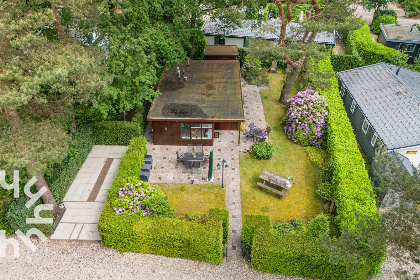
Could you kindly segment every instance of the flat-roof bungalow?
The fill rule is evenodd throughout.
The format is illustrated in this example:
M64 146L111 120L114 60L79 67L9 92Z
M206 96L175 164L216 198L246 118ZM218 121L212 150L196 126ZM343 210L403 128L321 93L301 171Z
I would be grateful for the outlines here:
M378 37L378 42L386 46L400 51L409 55L408 63L414 63L415 58L419 57L420 43L420 32L415 26L394 24L385 24L381 23L380 26L381 31Z
M281 30L281 21L268 21L246 20L241 21L241 25L237 27L227 27L218 18L206 20L202 28L202 32L204 33L208 43L208 45L235 45L239 47L247 47L247 38L262 38L268 40L274 41L278 40ZM325 32L319 32L314 40L316 43L334 46L336 42L335 33L328 32L324 31ZM295 35L299 32L300 24L291 22L287 24L286 34L286 38L294 38L296 41L302 38L301 34Z
M176 145L199 144L207 146L213 145L216 130L239 130L241 122L245 121L243 109L239 64L239 60L191 60L166 71L159 82L158 90L161 94L155 98L148 115L147 119L151 124L154 145Z
M380 145L386 146L387 150L398 155L407 169L411 174L413 166L417 168L420 163L420 72L382 62L375 64L339 72L338 76L340 91L348 116L351 122L358 141L369 160L373 161L375 154L375 149Z

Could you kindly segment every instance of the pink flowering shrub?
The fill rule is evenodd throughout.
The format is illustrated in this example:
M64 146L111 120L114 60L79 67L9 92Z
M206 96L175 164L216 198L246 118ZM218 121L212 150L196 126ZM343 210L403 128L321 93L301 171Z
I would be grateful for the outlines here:
M289 139L304 146L319 146L323 143L327 129L328 114L327 109L327 104L324 97L318 94L318 92L311 89L309 89L300 92L290 99L288 100L289 108L283 121L285 125L284 130Z
M143 216L153 216L153 211L149 210L149 205L147 205L147 200L152 197L157 196L163 196L162 191L156 186L152 187L148 182L144 182L136 178L131 177L124 181L127 183L120 187L118 194L118 198L115 199L113 203L113 209L117 215L125 214L130 215L137 214Z

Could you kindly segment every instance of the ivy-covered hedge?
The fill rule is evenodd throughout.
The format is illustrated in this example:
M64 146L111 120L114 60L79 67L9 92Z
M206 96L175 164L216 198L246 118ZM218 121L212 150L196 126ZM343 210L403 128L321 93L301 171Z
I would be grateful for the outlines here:
M362 66L362 60L358 54L356 55L348 55L336 54L332 54L330 55L331 63L335 72L345 71L346 70L356 68Z
M371 25L372 32L376 34L379 34L381 29L380 28L380 23L389 24L396 24L396 18L393 16L388 15L378 16L375 20L374 19Z
M67 191L90 152L94 144L93 133L89 126L78 128L78 131L72 135L72 138L69 144L68 155L59 163L53 165L45 174L45 178L51 191L57 202L62 201L67 192Z
M223 208L211 208L210 210L209 208L209 213L208 218L211 219L212 219L223 222L222 223L223 231L223 244L226 244L228 239L229 229L229 212L227 209Z
M350 32L345 41L350 46L346 48L346 54L348 48L352 52L348 54L354 54L352 49L355 47L362 60L362 65L368 65L377 63L381 62L385 62L401 66L407 66L408 55L400 52L400 51L387 47L379 43L374 42L371 37L369 28L367 24L359 29Z
M105 246L111 247L121 251L129 251L163 255L171 257L179 257L205 261L213 263L220 263L222 259L223 243L223 232L222 221L219 220L219 215L225 215L214 209L212 215L214 219L209 219L206 224L202 224L163 217L151 217L136 215L117 215L113 208L112 203L118 195L122 181L129 177L138 177L139 172L144 162L144 155L147 153L146 142L143 136L132 139L121 161L117 171L116 177L113 181L107 195L107 200L101 213L98 223L98 229L102 244Z
M345 265L338 265L330 263L330 254L321 248L319 244L318 239L309 237L304 235L294 234L278 234L271 231L260 231L255 237L253 241L251 253L251 266L255 269L271 273L304 276L319 279L329 279L334 280L343 279L367 279L366 271L357 271L357 275L348 276Z
M241 238L242 242L242 246L247 249L251 249L252 242L255 234L259 231L268 231L272 228L269 216L265 215L251 215L249 214L244 216L242 226Z
M332 179L333 193L336 198L336 213L335 222L341 230L345 227L353 230L357 224L356 212L362 216L368 216L374 218L377 216L377 211L374 196L368 175L364 165L364 161L358 148L356 139L350 122L348 118L340 95L337 80L333 74L330 79L331 87L327 90L320 90L320 94L326 97L328 105L329 119L327 139L327 147L330 158L334 161L334 169ZM333 70L329 57L318 63L318 70L324 71Z
M95 144L100 145L128 145L131 139L144 133L138 123L134 122L122 121L100 121L102 122L93 123L91 124L94 134Z

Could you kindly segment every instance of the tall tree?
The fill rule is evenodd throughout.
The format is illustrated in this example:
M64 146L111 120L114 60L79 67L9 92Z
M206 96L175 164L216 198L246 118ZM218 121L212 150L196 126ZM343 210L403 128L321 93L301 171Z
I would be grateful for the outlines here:
M363 7L364 9L369 11L372 10L372 9L376 11L376 10L387 9L388 7L388 3L395 2L395 0L363 0Z

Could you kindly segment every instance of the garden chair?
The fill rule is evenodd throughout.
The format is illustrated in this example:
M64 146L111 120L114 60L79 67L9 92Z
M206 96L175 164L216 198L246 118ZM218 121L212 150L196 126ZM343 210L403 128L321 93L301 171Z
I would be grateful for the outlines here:
M192 144L188 144L187 147L188 147L188 151L187 152L191 154L194 152L194 145Z
M176 151L176 156L177 156L176 160L176 164L175 168L178 164L178 163L182 161L182 157L184 157L182 155L180 156L178 151Z
M197 144L195 148L196 149L196 153L203 153L203 148L202 144Z

